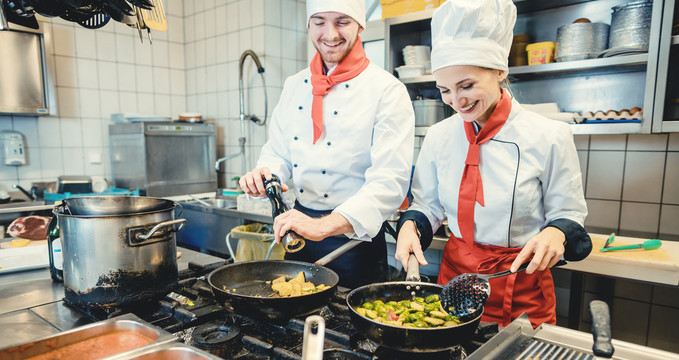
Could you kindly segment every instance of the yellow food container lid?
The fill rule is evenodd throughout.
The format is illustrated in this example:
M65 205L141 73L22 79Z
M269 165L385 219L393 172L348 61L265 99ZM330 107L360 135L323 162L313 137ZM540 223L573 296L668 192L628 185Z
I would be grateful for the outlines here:
M526 51L529 51L541 49L554 49L556 45L556 43L551 41L546 41L548 42L543 42L528 44L526 47Z

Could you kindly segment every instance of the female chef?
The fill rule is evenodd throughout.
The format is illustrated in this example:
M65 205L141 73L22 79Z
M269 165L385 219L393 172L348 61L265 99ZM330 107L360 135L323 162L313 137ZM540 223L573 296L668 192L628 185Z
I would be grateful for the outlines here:
M484 308L483 321L495 321L504 326L526 311L533 325L556 322L554 284L549 268L564 256L568 260L579 261L591 252L591 241L583 226L587 211L582 188L579 164L570 127L526 110L500 85L507 77L509 52L516 18L516 8L511 0L457 0L445 2L434 14L432 20L432 70L443 100L458 113L432 126L423 142L415 170L412 188L414 203L400 219L396 256L406 268L409 253L414 253L421 265L427 265L421 250L430 244L432 234L447 218L452 235L446 244L437 281L442 285L461 273L493 273L509 269L515 271L522 264L531 261L526 271L490 280L491 294Z

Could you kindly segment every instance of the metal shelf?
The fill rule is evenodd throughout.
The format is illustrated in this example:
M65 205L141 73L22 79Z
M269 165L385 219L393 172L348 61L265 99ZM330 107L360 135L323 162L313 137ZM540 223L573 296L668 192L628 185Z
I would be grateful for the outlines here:
M574 61L564 62L558 62L538 65L511 67L508 74L517 80L523 80L538 77L542 79L559 76L569 76L588 75L608 73L616 73L638 71L644 71L648 60L648 54L639 54L606 58L600 58ZM434 75L428 74L420 76L400 79L404 84L410 84L435 83ZM679 36L675 36L676 37L679 42Z
M590 124L585 123L581 124L570 124L573 135L587 135L610 134L619 134L642 133L642 123L612 123L608 124L602 123L598 123Z
M615 134L620 134L641 133L642 131L641 123L598 123L590 124L584 123L582 124L569 124L574 135L592 135ZM429 127L415 127L415 136L425 136Z
M517 9L517 13L521 14L534 12L551 9L592 1L593 0L513 0Z
M435 83L435 80L432 74L427 74L419 76L415 77L405 78L399 79L405 84L410 84L431 83Z
M595 74L616 73L638 71L645 71L648 59L648 53L640 54L602 58L544 64L513 67L509 68L509 75L517 79L528 79L534 77L539 77L543 79L548 77L563 76L593 75Z

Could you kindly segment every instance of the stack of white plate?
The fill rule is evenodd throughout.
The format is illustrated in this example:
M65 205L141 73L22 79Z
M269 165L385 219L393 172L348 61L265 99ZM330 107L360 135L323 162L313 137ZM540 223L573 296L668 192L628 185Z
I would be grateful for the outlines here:
M418 65L422 65L426 71L431 69L430 50L430 46L418 45L406 45L403 50L404 61L406 66Z

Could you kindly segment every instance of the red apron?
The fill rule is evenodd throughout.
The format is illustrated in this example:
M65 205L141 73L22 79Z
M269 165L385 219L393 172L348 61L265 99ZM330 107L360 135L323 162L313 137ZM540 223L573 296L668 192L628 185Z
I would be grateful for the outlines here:
M548 269L544 271L537 271L529 275L523 272L489 280L491 288L490 296L484 308L484 312L481 321L496 322L502 326L506 326L525 311L534 327L542 323L556 324L555 300L554 285L551 273ZM438 277L438 284L443 285L456 276L465 273L495 273L508 269L522 248L509 248L473 243L471 246L461 239L451 236L445 247Z

